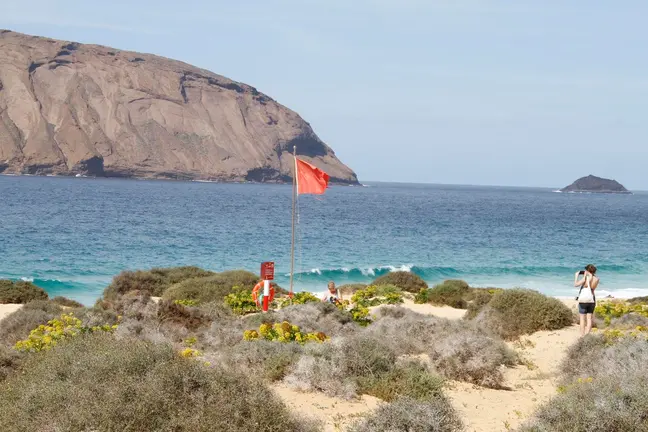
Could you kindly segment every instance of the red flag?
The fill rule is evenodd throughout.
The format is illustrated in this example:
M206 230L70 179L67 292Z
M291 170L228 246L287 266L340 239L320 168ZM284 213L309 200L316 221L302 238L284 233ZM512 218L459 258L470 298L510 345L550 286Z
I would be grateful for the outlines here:
M329 176L328 174L312 165L295 157L296 162L297 180L297 194L323 194L328 186Z

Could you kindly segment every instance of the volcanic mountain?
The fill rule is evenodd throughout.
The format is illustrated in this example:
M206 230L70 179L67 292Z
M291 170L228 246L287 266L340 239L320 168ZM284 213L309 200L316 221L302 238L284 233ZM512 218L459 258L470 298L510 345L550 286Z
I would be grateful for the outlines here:
M281 182L291 180L293 163L292 151L295 146L298 156L329 173L334 183L358 184L356 174L336 157L334 151L319 139L309 124L296 113L250 86L184 63L153 55L26 35L0 29L0 173L45 174L242 181Z

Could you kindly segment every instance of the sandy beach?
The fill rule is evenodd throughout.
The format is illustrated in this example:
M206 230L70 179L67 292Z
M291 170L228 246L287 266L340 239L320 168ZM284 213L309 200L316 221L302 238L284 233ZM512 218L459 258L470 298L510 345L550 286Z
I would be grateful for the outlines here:
M0 320L4 319L5 317L14 312L22 307L22 305L20 304L0 304Z

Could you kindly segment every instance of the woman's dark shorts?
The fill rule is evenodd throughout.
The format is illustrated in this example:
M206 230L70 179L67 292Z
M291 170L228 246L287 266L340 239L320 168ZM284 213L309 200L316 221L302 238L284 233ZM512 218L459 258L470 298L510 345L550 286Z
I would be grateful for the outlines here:
M593 314L595 309L595 303L580 303L578 304L579 314Z

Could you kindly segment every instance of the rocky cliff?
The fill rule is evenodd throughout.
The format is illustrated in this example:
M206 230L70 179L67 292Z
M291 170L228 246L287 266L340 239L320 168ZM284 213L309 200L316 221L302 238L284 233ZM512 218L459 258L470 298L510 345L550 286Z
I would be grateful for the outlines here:
M591 175L580 178L570 185L560 190L563 192L578 192L601 193L623 193L627 194L632 193L615 180L605 179Z
M333 150L323 143L300 116L252 87L181 62L152 55L123 51L100 46L60 41L0 30L0 173L48 174L219 180L224 181L289 181L292 175L292 148L296 145L298 155L327 172L335 182L354 184L358 181L355 173L338 160Z

